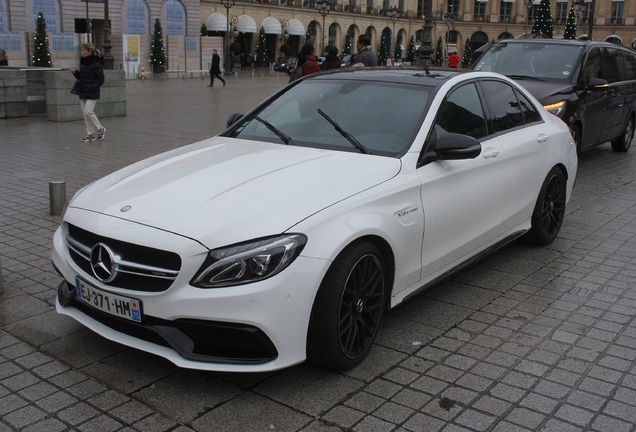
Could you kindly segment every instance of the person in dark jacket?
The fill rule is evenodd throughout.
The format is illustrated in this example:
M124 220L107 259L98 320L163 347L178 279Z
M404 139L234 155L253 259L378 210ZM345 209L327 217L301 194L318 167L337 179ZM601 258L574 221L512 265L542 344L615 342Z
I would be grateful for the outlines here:
M101 124L94 111L97 102L100 98L100 88L103 84L105 79L103 67L104 61L99 52L91 43L86 43L81 46L81 53L80 66L79 70L72 68L70 70L71 74L79 81L80 92L79 97L86 127L86 137L82 139L82 142L91 142L96 139L101 140L105 137L106 130Z
M321 71L320 66L317 62L314 52L314 46L310 44L305 44L302 48L299 57L304 59L302 64L299 61L299 66L302 66L302 76L304 76Z
M328 54L322 64L320 69L325 70L339 68L341 67L341 61L338 57L338 48L334 46L331 46L328 51Z
M210 83L207 87L213 87L213 83L215 78L219 79L225 87L226 81L221 77L220 61L220 57L216 49L213 49L213 53L211 62L210 73Z

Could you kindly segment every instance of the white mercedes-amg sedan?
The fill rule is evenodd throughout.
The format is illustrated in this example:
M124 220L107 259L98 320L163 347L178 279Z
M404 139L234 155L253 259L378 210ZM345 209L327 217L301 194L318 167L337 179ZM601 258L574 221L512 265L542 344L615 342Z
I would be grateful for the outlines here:
M63 278L57 294L57 312L70 316L107 339L164 357L180 367L216 371L270 371L308 361L333 369L347 369L358 365L371 350L384 314L393 307L521 236L538 245L546 245L558 236L577 173L576 147L565 123L545 110L529 93L513 81L497 73L353 68L308 76L282 89L245 114L232 115L228 129L218 136L133 164L81 189L68 204L53 241L52 262Z

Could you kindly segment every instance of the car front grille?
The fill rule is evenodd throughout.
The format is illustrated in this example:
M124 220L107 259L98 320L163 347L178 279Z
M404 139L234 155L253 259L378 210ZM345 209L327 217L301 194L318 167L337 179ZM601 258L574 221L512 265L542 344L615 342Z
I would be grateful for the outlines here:
M132 290L150 292L159 292L167 290L172 284L178 275L181 265L181 259L178 254L171 252L138 245L94 234L71 224L67 224L68 232L66 243L71 258L78 266L88 274L93 276L107 285ZM105 278L103 274L96 272L91 263L91 254L95 246L101 244L108 248L112 253L113 258L112 269L114 269L112 278Z

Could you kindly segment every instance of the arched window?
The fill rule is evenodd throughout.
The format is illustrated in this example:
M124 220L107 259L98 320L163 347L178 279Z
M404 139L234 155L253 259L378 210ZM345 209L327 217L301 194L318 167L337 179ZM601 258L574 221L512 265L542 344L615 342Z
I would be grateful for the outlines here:
M46 31L50 33L58 33L57 24L56 0L33 0L33 22L32 20L34 30L37 24L37 19L39 12L42 12L46 25Z
M166 35L185 35L185 10L183 5L180 1L176 0L167 0L166 5Z
M147 8L144 0L127 0L127 33L137 35L144 35L148 34L147 25Z

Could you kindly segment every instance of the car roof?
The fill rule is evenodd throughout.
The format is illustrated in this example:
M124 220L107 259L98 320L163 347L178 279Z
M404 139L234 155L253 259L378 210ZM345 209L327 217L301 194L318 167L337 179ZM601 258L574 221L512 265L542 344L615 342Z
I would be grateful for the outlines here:
M436 68L425 69L421 67L406 67L402 68L382 67L366 67L362 68L350 67L348 68L338 68L314 75L310 75L308 79L317 78L354 80L359 81L376 81L397 82L435 87L453 77L463 73L475 73L472 71L466 71L435 69Z
M584 41L580 40L562 39L545 39L537 38L535 39L504 39L497 41L494 45L505 43L508 44L527 44L550 45L566 45L583 47L590 46L601 46L627 49L626 47L620 46L612 43L599 41L592 41L588 40Z

